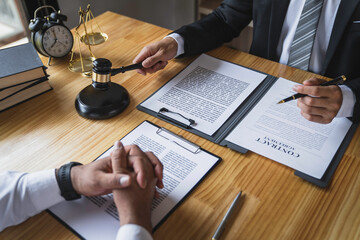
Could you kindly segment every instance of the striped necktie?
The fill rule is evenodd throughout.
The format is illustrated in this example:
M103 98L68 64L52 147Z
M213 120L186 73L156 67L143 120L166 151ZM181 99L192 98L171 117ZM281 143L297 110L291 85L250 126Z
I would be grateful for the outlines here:
M320 16L323 3L323 0L306 0L304 7L302 11L292 44L291 43L288 65L297 68L304 70L308 70L312 48L315 37L316 31Z

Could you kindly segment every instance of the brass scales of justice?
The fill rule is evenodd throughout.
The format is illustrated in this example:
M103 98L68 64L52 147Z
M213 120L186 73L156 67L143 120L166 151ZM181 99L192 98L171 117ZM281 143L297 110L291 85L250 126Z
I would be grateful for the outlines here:
M81 72L84 76L91 77L92 74L93 62L96 58L91 49L91 45L98 45L105 42L108 38L107 34L101 31L101 29L94 16L90 9L90 3L84 11L80 6L79 13L79 25L75 28L74 39L74 50L76 46L79 51L79 58L74 58L74 51L72 51L71 56L68 67L70 71L75 72ZM85 44L89 52L89 57L84 57L81 50L81 43ZM84 33L81 37L79 30L83 24ZM93 22L96 24L98 31L94 31ZM90 31L89 33L87 26L90 25Z
M80 15L79 24L75 29L74 48L77 46L79 50L79 58L75 59L74 56L74 51L72 51L71 58L69 64L69 70L75 72L80 72L85 76L92 77L92 83L80 91L75 100L75 108L79 115L85 118L96 120L106 119L117 115L126 109L130 102L129 94L124 87L114 82L111 82L111 76L117 75L119 73L124 73L131 70L142 68L142 62L118 68L111 68L112 64L110 60L103 58L96 58L91 50L91 46L100 44L105 42L109 38L106 34L102 32L88 5L86 11L82 10L80 6L79 15ZM89 52L89 57L84 57L81 51L81 43L85 44ZM79 29L83 24L84 28L84 35L80 36ZM95 22L99 30L97 33L92 26L93 22ZM90 21L91 27L91 32L89 32L87 26Z

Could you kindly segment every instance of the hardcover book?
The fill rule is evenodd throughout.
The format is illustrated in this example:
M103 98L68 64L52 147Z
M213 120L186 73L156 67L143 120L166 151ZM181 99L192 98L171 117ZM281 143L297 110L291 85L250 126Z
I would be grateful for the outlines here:
M0 65L0 89L1 89L13 86L46 76L45 67L41 61L38 54L32 44L33 43L28 43L0 50L0 59L2 59L2 63Z

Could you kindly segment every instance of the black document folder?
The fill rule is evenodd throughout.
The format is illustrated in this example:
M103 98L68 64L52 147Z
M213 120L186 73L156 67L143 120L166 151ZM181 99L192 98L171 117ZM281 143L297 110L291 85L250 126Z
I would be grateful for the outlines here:
M158 112L142 105L163 88L161 88L150 96L144 101L137 106L137 109L147 113L195 134L220 145L224 146L241 153L246 153L248 149L233 143L226 140L226 138L233 130L247 115L251 111L278 79L279 78L263 73L265 77L264 79L255 89L236 109L216 131L214 134L207 134L193 127L191 123L185 124L164 114L162 108ZM326 187L329 183L343 155L355 132L357 125L353 124L348 131L327 169L323 175L322 178L318 179L309 175L299 171L295 171L295 175L296 175L320 187ZM191 120L191 116L182 116L186 119ZM170 80L167 84L177 77L177 76ZM257 72L261 73L255 70L251 70Z

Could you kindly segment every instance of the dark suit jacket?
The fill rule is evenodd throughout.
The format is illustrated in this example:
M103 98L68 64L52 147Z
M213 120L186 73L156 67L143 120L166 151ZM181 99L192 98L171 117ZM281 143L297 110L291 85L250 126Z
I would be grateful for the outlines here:
M184 26L174 32L184 37L185 45L185 56L194 55L208 51L217 47L239 35L242 29L245 28L253 19L253 40L250 52L252 54L275 61L279 61L280 56L276 55L276 50L281 33L282 27L290 0L224 0L220 7L206 17L192 24ZM342 0L338 10L328 48L324 65L320 74L331 78L344 74L348 79L346 84L352 89L355 94L357 99L352 120L355 122L360 122L360 0Z

